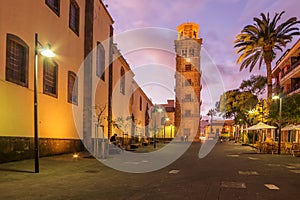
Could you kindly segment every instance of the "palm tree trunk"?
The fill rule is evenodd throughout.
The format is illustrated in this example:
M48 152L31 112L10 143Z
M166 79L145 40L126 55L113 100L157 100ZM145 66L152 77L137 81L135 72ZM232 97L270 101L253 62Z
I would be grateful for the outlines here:
M268 103L270 103L272 99L272 72L271 65L271 61L265 61L266 65L267 73L267 95Z

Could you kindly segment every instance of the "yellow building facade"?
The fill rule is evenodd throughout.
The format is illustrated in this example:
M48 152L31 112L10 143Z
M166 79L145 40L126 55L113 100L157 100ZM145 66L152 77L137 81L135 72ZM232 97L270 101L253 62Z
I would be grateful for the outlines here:
M92 140L99 118L106 139L114 132L113 122L115 117L112 111L112 92L121 78L121 67L126 72L130 72L130 68L122 56L117 56L114 60L113 42L111 37L113 33L113 20L101 0L74 0L66 1L62 0L46 1L33 0L29 5L27 1L10 0L12 1L0 1L0 95L0 162L29 158L33 156L34 111L33 107L34 83L35 34L38 36L38 48L49 47L55 52L56 56L50 59L38 54L38 124L40 156L79 151L83 149L82 140ZM132 110L131 113L142 112L146 110L146 102L152 103L141 89L136 91L144 100L141 111L135 111L135 107L129 108L130 104L124 105L124 109ZM126 82L124 88L131 87L134 75L132 71L132 80ZM144 123L145 115L142 117L137 114L136 119L141 121L141 127ZM103 109L101 116L97 116L98 108Z

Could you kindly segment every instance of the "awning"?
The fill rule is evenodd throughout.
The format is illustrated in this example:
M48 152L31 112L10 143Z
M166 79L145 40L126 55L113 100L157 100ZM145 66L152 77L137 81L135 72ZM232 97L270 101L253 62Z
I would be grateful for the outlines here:
M275 126L271 126L261 122L259 122L259 123L248 128L245 130L254 130L269 129L275 129L276 127Z

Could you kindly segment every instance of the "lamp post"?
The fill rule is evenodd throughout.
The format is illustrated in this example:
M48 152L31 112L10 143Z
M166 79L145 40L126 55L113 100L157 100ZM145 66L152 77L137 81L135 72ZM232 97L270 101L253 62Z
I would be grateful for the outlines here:
M156 147L156 103L154 106L154 128L153 143L155 149Z
M278 137L278 154L282 153L281 152L281 148L280 150L281 144L281 132L282 116L282 97L278 96L273 96L272 99L279 99L279 122Z
M53 57L56 55L49 49L45 49L42 44L38 41L38 35L39 34L35 33L35 39L34 58L34 157L35 169L35 173L39 173L39 149L38 145L39 141L38 134L38 56L40 52L42 56L48 57ZM39 47L40 45L40 49Z
M166 122L170 120L169 119L168 117L164 117L164 126L163 139L163 143L165 143L165 130Z
M160 113L164 110L160 107L158 107L155 103L154 108L151 112L151 118L152 116L153 111L154 113L154 133L153 137L154 141L153 140L154 148L156 148L156 135L157 127L156 129L157 123L156 124L157 118L157 114L156 114L157 112Z

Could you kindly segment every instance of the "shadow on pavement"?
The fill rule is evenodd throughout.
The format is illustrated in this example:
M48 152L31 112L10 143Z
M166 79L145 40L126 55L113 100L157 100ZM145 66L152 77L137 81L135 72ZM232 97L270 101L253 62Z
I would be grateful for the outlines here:
M15 169L1 168L0 167L0 171L12 172L27 173L35 173L32 171L23 170Z

